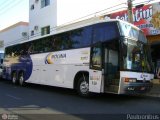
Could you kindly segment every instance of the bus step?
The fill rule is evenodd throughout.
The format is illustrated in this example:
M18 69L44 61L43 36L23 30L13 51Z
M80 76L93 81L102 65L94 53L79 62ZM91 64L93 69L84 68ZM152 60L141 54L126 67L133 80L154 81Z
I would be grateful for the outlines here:
M119 83L119 79L113 79L113 83L115 84L112 85L117 85L118 87Z
M113 79L108 82L110 86L111 85L117 85L118 87L119 83L119 79Z
M109 85L105 87L105 92L111 92L118 93L119 87L118 85Z

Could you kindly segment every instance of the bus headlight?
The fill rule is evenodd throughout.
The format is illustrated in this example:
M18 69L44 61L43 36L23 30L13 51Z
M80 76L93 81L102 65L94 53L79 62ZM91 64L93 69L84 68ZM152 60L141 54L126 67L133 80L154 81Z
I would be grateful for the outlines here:
M133 83L137 81L137 79L135 78L123 78L124 82L132 82Z

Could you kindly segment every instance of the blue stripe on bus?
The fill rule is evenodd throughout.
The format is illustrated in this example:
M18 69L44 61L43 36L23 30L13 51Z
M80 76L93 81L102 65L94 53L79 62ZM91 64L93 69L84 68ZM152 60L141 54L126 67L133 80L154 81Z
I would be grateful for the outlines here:
M30 55L25 55L27 56L21 56L19 60L20 64L21 64L19 68L18 66L18 69L23 70L25 72L25 76L24 77L25 81L29 79L32 73L33 67L33 63L31 58Z
M11 74L14 70L15 72L16 70L17 74L21 71L24 71L24 79L25 81L29 79L32 73L33 67L33 63L31 58L30 55L27 55L23 56L19 56L19 58L17 62L18 63L13 63L10 68L9 70L8 67L3 75L5 77L2 77L10 80L11 80L11 76L12 78ZM18 75L17 76L18 78Z

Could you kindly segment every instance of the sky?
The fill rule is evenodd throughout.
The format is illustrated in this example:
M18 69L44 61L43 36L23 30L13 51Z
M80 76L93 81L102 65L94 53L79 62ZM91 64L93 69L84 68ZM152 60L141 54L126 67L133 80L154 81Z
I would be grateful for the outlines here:
M24 21L28 22L29 20L29 0L0 0L0 30L5 28L16 23L20 21Z
M0 30L1 30L14 24L20 21L23 21L28 22L29 20L29 0L0 0ZM126 0L100 0L103 5L104 1L106 4L102 6L104 7L99 9L96 11L100 11L104 9L105 7L106 9L112 6L126 2L128 1ZM137 3L145 1L145 3L149 1L150 0L134 0L134 3ZM97 5L97 0L92 0L92 4L93 4ZM160 1L160 0L151 0L154 1ZM66 0L63 1L66 2ZM87 6L89 5L87 4L86 4ZM88 1L90 0L85 0ZM95 8L90 8L93 9Z

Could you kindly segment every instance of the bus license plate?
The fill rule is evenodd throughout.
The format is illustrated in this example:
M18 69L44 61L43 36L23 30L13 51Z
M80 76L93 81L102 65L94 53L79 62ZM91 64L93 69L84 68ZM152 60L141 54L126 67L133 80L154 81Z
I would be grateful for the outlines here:
M145 87L141 87L140 91L141 90L145 90Z

